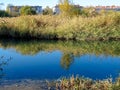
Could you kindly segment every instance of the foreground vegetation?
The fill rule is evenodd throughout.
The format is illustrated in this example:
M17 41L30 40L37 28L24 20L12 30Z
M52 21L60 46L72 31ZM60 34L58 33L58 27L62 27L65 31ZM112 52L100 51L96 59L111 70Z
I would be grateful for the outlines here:
M0 86L0 90L120 90L120 78L117 78L113 83L111 78L110 78L103 80L93 80L88 78L80 77L73 77L73 76L69 78L65 78L55 81L57 80L51 81L49 81L45 80L47 81L42 80L44 81L38 80L28 80L30 79L24 80L9 80L8 81L6 80L2 82L6 84L1 84Z
M75 17L64 17L55 15L49 16L51 15L46 15L28 16L24 16L9 18L0 18L0 36L16 38L25 38L32 39L30 38L45 39L53 39L76 40L114 40L120 40L120 13L118 12L108 12L110 13L100 15L93 17L85 17L81 16Z
M77 77L73 77L73 76L69 78L64 78L60 80L60 81L56 83L56 89L59 90L120 90L120 78L117 78L115 82L114 81L113 83L111 78L103 80L93 80L88 78L80 77L82 78Z

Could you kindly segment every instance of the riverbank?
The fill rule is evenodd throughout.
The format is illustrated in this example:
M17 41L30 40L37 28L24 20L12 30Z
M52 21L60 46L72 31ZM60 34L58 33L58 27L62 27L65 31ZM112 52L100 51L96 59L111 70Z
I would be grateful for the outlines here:
M113 12L111 13L99 15L95 17L81 17L83 16L75 17L70 17L72 18L57 16L53 15L53 16L44 15L30 16L24 16L9 18L0 18L0 37L10 38L18 38L37 39L54 40L58 39L63 40L94 40L100 40L98 41L105 40L120 40L120 13L118 12Z
M73 77L73 76L69 78L63 78L59 80L52 81L42 80L26 80L28 79L24 80L6 80L2 82L0 86L0 90L29 90L27 89L32 90L71 90L75 89L84 90L119 90L120 88L120 78L117 78L116 81L113 82L111 78L106 79L102 80L93 80L88 78L80 77L81 78L77 77Z
M46 81L38 80L29 80L25 79L27 80L5 80L1 82L0 83L1 83L0 86L0 90L48 90L48 86Z
M102 80L93 80L88 78L80 77L75 77L73 76L69 78L65 78L61 79L61 81L57 83L56 84L56 88L59 90L75 90L73 89L78 90L119 90L120 88L120 78L117 78L113 83L112 78L110 78Z

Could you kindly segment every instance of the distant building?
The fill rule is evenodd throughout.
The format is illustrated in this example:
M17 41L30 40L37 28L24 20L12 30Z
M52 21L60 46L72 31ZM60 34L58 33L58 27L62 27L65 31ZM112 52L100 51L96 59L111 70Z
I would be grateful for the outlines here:
M37 14L41 14L43 10L42 11L42 6L32 6L32 9L36 11Z
M97 12L102 11L100 10L112 11L110 10L115 11L120 11L120 6L116 6L112 5L114 6L96 6L95 8Z
M7 8L8 12L14 16L21 14L20 13L20 9L24 6L8 6ZM31 6L33 10L35 10L37 14L41 14L42 12L42 6Z
M57 5L53 7L53 13L56 14L60 14L60 10L58 5Z

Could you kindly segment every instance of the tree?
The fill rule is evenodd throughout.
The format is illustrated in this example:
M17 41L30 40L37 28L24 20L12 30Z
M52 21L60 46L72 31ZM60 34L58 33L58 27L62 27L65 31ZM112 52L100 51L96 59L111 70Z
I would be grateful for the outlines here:
M50 9L48 5L43 11L43 15L52 15L53 14L53 10L51 8Z
M23 6L20 10L20 15L35 15L36 13L36 11L31 8L33 7L27 6Z
M78 7L74 6L71 11L71 14L77 16L78 16L82 13L80 7Z
M88 17L92 17L97 15L98 14L95 9L94 7L90 7L88 8L84 8L82 11L82 15Z
M0 17L8 17L10 15L8 13L2 10L0 10Z
M71 15L71 11L73 7L73 6L70 1L71 0L61 0L59 1L60 3L59 4L60 12L65 15Z
M74 5L72 1L70 0L60 0L59 9L60 7L60 12L65 16L75 16L73 15L78 16L81 12L81 10L79 5Z
M6 10L7 13L11 15L11 12L9 8L14 5L10 4L8 4Z

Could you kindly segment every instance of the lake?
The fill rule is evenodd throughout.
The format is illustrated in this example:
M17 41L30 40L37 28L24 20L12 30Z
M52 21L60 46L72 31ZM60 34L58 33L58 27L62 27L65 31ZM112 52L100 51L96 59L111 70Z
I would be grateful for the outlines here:
M0 40L0 79L3 80L18 80L22 79L43 80L47 80L45 79L51 80L58 79L62 77L68 77L74 75L82 76L94 79L105 79L111 77L114 79L119 76L120 70L120 43L119 41L115 41L107 42L109 41L97 42L92 42L94 41L89 42L63 41L39 41L35 40L31 41L25 40L27 41L21 40Z

